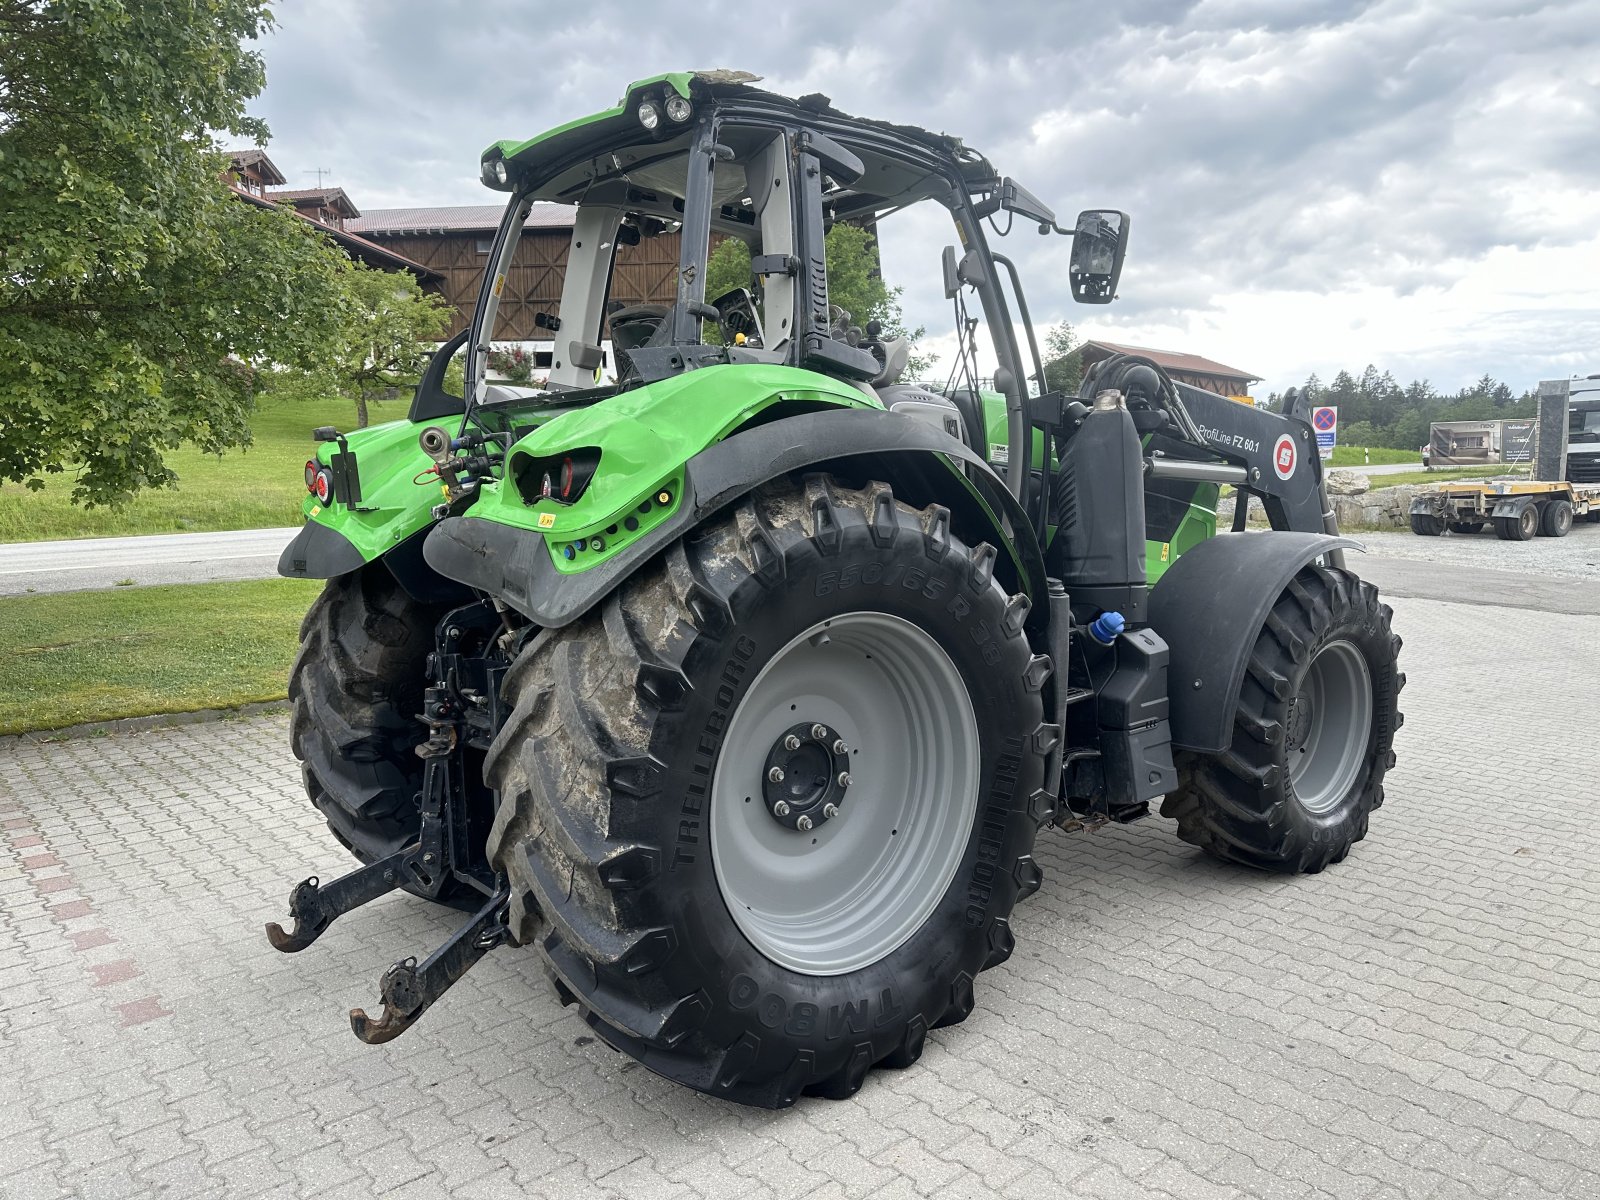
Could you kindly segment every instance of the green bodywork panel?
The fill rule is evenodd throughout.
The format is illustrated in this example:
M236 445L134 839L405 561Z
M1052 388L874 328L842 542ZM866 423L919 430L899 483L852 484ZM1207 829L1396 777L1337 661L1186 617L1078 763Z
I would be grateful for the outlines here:
M597 566L647 534L678 509L687 461L780 405L784 415L829 408L881 409L881 403L860 389L818 373L778 364L711 365L579 407L552 410L521 405L483 410L488 418L503 420L522 434L506 454L507 478L485 481L469 511L473 517L540 533L558 571L571 575ZM305 518L338 531L370 562L433 523L432 508L443 501L442 487L417 439L423 427L437 423L453 436L460 431L459 416L424 423L397 421L349 433L346 441L359 469L361 500L354 507L335 502L325 505L309 494L301 507ZM571 505L534 495L531 504L514 479L520 463L593 447L601 454L589 485ZM1202 485L1170 542L1147 542L1148 578L1153 585L1182 552L1215 534L1216 485ZM991 446L1004 446L1005 417L1003 396L982 393ZM327 465L338 447L326 442L317 448L316 460ZM979 496L961 473L952 471L952 481ZM1042 439L1036 435L1035 455L1042 454Z
M616 105L611 108L573 120L524 140L501 140L488 146L481 157L499 156L509 162L526 152L558 139L565 134L620 117L630 113L632 98L641 90L664 83L686 99L690 97L690 84L695 72L673 72L650 77L630 83Z
M817 373L781 365L739 364L706 367L580 407L553 411L517 406L506 414L513 429L528 430L511 448L505 460L513 476L521 459L545 457L587 447L601 450L600 462L587 488L572 505L545 498L528 504L512 479L486 481L470 510L472 516L542 533L558 569L569 574L597 565L647 532L677 508L686 461L777 404L789 412L831 407L882 409L876 399L849 385ZM339 531L369 562L432 523L431 509L444 500L440 480L426 472L434 465L417 443L426 424L438 424L454 436L460 429L459 416L422 424L403 420L349 433L346 440L359 468L362 499L354 508L340 503L323 504L309 494L301 509L306 518ZM318 447L316 460L327 465L337 448L326 442Z
M304 518L333 528L351 542L367 562L377 558L408 537L432 523L431 508L443 500L440 481L430 474L418 482L419 474L433 465L418 443L419 433L429 424L439 424L454 435L459 430L460 418L420 424L406 420L386 423L350 432L346 441L358 464L362 500L353 508L334 502L325 505L309 493L302 505ZM321 443L313 457L325 466L338 451L334 443Z
M880 403L862 391L820 374L784 365L730 364L702 368L554 416L514 444L507 456L507 479L486 486L471 512L474 517L542 533L558 569L569 574L591 568L643 536L676 508L682 487L684 466L693 456L780 403L787 412L802 408L881 408ZM574 504L537 498L530 504L514 481L520 465L528 459L544 459L589 446L602 452L592 480Z
M1215 510L1220 489L1216 484L1199 484L1188 511L1169 542L1147 540L1146 570L1149 584L1154 585L1182 553L1216 534ZM1000 471L1005 469L1008 428L1005 398L998 392L980 391L988 444L981 449L986 459ZM1030 462L1037 464L1043 461L1044 443L1042 431L1034 430ZM1053 538L1053 526L1048 532Z

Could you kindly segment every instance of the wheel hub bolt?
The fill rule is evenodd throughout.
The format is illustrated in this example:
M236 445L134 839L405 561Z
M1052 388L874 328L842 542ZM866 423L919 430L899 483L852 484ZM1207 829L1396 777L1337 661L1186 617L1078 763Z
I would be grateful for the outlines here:
M837 778L840 787L850 787L852 778L849 772L840 772Z
M777 766L772 766L768 772L768 778L771 782L776 783L782 782L785 778L785 774L782 768Z
M812 738L818 741L824 741L827 737L829 732L826 726L819 723L813 725L811 731Z
M833 752L838 755L842 755L848 752L848 747L843 739L838 739L833 744Z
M774 803L773 810L777 816L782 817L789 815L790 811L790 805L785 801L779 800Z
M824 817L831 820L838 815L840 810L836 804L830 802L824 805L822 812Z
M803 832L810 831L813 827L813 823L810 817L802 814L797 820L796 824L798 829Z
M784 740L784 745L787 750L793 751L798 749L801 744L799 737L793 734L788 734Z

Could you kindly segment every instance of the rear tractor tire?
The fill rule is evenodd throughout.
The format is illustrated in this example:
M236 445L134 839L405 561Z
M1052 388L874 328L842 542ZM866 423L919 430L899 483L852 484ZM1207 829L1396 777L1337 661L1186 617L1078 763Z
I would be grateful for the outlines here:
M333 834L359 859L367 863L401 850L415 835L421 820L414 800L422 783L423 763L412 751L426 736L420 721L427 654L433 648L434 626L443 611L420 604L407 595L382 564L375 564L329 581L302 621L300 649L292 668L288 691L293 707L290 730L292 751L301 762L304 785L313 804L323 813Z
M1435 537L1442 535L1446 527L1446 523L1443 518L1428 514L1414 513L1409 516L1412 533L1421 536Z
M1179 755L1180 789L1165 799L1161 814L1177 819L1179 837L1220 859L1276 872L1316 872L1342 859L1367 831L1369 814L1383 802L1383 778L1394 763L1393 738L1402 721L1397 699L1405 680L1397 665L1401 641L1391 630L1391 609L1379 602L1376 589L1347 571L1309 565L1299 572L1273 606L1250 654L1234 718L1231 748L1214 755L1187 753Z
M1539 519L1539 535L1547 537L1565 537L1571 531L1574 521L1574 512L1572 503L1564 499L1557 499L1549 502L1542 507Z
M1054 811L1040 788L1055 730L1044 723L1041 693L1050 662L1032 654L1023 629L1027 600L1009 596L993 576L994 549L963 545L943 508L910 509L880 483L853 491L816 476L769 485L671 547L585 617L533 640L507 673L504 697L516 707L490 750L485 772L501 798L487 851L512 884L510 927L516 942L539 946L562 996L604 1040L670 1080L740 1103L783 1108L803 1094L850 1096L874 1066L907 1067L922 1054L928 1031L960 1022L974 1009L973 979L1012 953L1012 905L1040 885L1031 851L1037 829Z

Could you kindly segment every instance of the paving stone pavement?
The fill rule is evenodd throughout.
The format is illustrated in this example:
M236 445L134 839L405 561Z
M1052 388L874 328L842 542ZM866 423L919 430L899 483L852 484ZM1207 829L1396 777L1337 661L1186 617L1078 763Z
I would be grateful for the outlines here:
M1041 836L1044 888L1017 913L1018 953L979 981L978 1009L964 1025L936 1032L915 1069L876 1073L857 1097L771 1113L740 1109L670 1086L597 1042L556 1000L532 951L496 950L401 1041L368 1048L351 1037L344 1011L376 1002L376 979L391 960L435 946L456 918L403 895L357 911L301 955L276 955L261 934L297 878L348 866L302 797L280 716L0 750L0 1185L1 1197L227 1196L1014 1197L1600 1197L1600 832L1593 715L1600 710L1600 618L1403 599L1396 604L1411 683L1389 800L1350 859L1317 877L1274 878L1217 865L1181 844L1161 819L1089 834Z

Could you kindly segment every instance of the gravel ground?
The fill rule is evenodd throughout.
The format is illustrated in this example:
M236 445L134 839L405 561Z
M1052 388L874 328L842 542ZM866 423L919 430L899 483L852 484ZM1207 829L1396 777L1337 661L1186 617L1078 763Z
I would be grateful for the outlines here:
M1349 535L1363 543L1369 556L1437 563L1567 579L1600 580L1600 525L1578 522L1566 538L1537 537L1527 542L1502 541L1488 529L1476 535L1445 534L1434 538L1417 536L1407 531L1355 531Z

